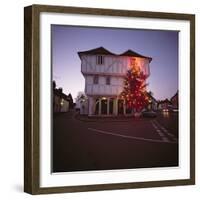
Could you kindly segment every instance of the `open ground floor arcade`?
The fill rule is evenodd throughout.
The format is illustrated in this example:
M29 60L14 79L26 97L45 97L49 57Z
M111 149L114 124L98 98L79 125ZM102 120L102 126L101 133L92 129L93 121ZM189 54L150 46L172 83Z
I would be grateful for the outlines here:
M125 115L129 115L133 114L133 113L132 109L128 108L127 107L124 100L117 97L109 97L95 96L93 97L88 97L88 115L91 116L110 116Z

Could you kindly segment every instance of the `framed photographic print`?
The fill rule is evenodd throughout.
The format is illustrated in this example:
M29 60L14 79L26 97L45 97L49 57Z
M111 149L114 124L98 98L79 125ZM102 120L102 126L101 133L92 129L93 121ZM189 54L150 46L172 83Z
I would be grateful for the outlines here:
M40 5L33 5L24 8L24 70L25 80L24 89L25 93L24 162L24 191L33 194L72 192L118 189L183 185L190 185L195 183L195 15L186 14L117 10Z

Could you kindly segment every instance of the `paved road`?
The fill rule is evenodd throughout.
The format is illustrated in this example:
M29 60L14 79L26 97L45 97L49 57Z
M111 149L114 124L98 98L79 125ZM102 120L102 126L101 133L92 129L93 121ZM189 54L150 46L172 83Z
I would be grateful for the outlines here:
M75 119L72 112L70 113L54 115L53 128L53 172L61 172L87 170L123 169L134 168L160 167L171 166L178 166L178 119L177 114L170 113L167 115L159 114L157 118L151 119L147 118L129 119L121 121L119 120L104 120L86 121L86 122Z

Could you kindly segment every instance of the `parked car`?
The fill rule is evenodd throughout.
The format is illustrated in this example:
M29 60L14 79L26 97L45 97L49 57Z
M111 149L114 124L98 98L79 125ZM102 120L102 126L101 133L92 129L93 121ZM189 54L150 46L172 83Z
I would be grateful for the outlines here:
M143 117L151 117L149 118L153 117L151 118L157 117L157 113L153 111L143 111L142 114Z
M173 107L172 112L178 113L176 112L179 112L178 108L174 108Z
M167 108L162 109L163 112L169 112L169 109Z
M164 112L178 112L178 108L172 107L167 107L169 108L165 108L161 111Z

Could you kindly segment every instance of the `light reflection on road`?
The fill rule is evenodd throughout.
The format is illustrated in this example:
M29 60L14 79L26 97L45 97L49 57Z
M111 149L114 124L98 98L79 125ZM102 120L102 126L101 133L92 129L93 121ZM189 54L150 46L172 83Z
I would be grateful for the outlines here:
M163 117L165 118L169 118L169 112L167 111L163 111Z

